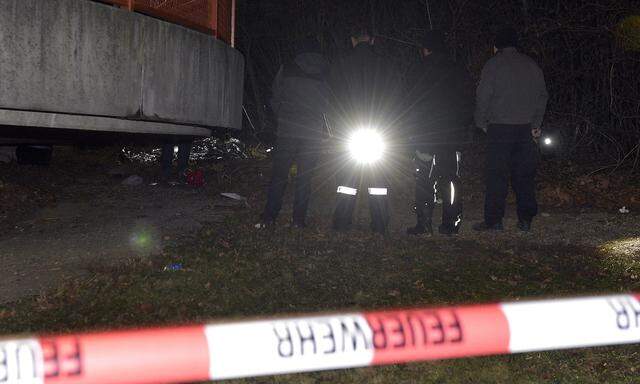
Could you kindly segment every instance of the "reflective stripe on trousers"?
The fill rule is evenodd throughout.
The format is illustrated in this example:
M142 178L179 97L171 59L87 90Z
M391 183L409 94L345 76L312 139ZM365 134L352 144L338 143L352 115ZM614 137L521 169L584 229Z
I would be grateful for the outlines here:
M451 192L450 203L452 205L454 205L455 201L455 196L456 192L455 191L455 187L453 182L450 182L450 194Z
M354 188L343 186L339 186L337 190L337 193L346 195L355 196L357 195L358 190Z
M388 192L387 188L369 188L368 191L369 195L376 196L387 196Z

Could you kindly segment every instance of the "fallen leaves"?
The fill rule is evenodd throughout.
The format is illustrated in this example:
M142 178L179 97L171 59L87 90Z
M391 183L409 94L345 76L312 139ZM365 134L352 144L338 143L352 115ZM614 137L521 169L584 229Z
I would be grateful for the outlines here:
M5 320L10 319L16 315L15 311L11 310L0 310L0 320Z
M583 175L578 177L559 174L548 174L544 182L539 184L538 197L542 204L558 208L563 207L583 207L588 206L602 208L609 210L618 209L623 206L636 208L640 206L640 198L638 194L638 186L630 183L628 178L622 175Z

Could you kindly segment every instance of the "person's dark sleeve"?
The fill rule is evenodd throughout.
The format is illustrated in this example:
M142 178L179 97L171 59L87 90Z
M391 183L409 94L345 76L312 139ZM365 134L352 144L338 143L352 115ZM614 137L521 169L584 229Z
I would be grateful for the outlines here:
M459 114L461 126L462 125L466 127L471 124L474 118L474 109L473 92L471 87L472 81L470 74L465 67L461 65L458 69L458 88L460 104Z
M481 74L481 78L476 93L476 99L475 120L476 126L486 132L489 118L489 108L494 94L495 78L496 75L494 67L490 60L484 67Z
M346 112L346 83L342 61L339 60L331 66L328 77L329 95L328 112L327 117L334 136L338 136L343 135L344 123Z
M326 80L318 84L319 90L319 94L321 98L321 102L318 106L318 111L322 118L323 119L322 124L324 128L324 136L331 137L334 135L334 131L332 119L332 108L333 102L332 100L333 96L331 88Z
M385 112L384 120L391 124L392 124L394 131L401 135L403 130L402 124L405 101L405 97L403 97L404 84L404 80L400 70L393 62L386 62L387 76L387 81L384 88L386 95L383 96L384 104L380 107L383 107Z
M272 87L272 96L270 101L270 105L273 111L277 113L281 104L283 100L283 74L285 68L281 67L278 72L273 82Z
M542 125L547 106L548 98L549 97L543 73L539 68L537 68L538 76L538 87L536 91L537 98L536 99L536 106L534 115L532 121L532 129L539 129Z
M401 122L405 138L405 140L409 142L418 132L418 128L421 104L423 96L418 84L421 84L419 67L414 65L407 72L401 83L402 85L402 91L400 113Z

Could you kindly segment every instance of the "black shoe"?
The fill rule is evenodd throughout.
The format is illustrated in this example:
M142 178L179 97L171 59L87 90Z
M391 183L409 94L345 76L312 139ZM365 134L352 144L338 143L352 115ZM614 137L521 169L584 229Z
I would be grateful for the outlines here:
M171 177L171 173L163 170L160 176L159 183L163 185L168 185L170 181Z
M188 183L187 171L180 171L182 172L178 172L178 178L177 180L178 184L183 185L187 185Z
M424 235L431 236L433 235L433 231L431 223L419 224L421 223L417 224L413 227L407 228L406 233L411 236L420 236Z
M253 226L255 227L253 228L260 230L264 230L269 228L273 228L275 225L275 221L273 220L262 220Z
M531 221L521 220L518 221L517 227L520 231L525 232L530 232L531 230Z
M305 222L303 221L297 220L293 221L293 222L291 227L295 229L304 229L307 227Z
M350 230L351 226L351 224L344 222L340 220L334 220L332 227L333 230L337 232L346 232Z
M490 225L485 222L481 222L476 224L472 227L474 231L483 232L499 231L503 231L504 229L503 223L501 222L495 223L497 224Z
M449 236L458 234L459 232L459 226L450 225L446 225L444 224L439 226L439 232L440 234Z
M387 231L387 226L381 223L371 223L370 226L370 230L374 233L385 235Z

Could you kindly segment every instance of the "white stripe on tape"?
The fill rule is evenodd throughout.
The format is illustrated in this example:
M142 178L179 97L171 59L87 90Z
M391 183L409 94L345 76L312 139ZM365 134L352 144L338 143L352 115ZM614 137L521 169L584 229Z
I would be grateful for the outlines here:
M235 324L207 326L205 331L209 347L211 380L215 380L310 371L368 366L372 362L374 354L371 344L372 332L365 318L358 314L347 315L251 322Z
M10 341L0 342L0 383L7 384L44 384L43 358L41 346L36 339L26 339L24 340Z
M369 195L378 196L386 196L388 192L387 188L369 188L368 191Z
M500 304L508 321L510 329L510 349L512 353L606 345L631 343L640 342L640 304L637 299L629 295L539 302Z
M349 195L356 196L357 194L357 189L352 188L343 186L339 186L336 193Z

